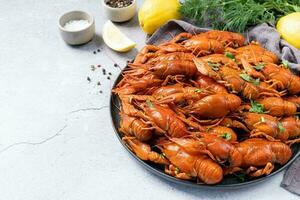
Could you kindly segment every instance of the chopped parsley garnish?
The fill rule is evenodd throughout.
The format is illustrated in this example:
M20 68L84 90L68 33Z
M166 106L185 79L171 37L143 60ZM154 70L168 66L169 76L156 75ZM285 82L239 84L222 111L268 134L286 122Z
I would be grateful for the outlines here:
M228 52L227 53L226 51L225 56L231 59L235 59L235 57L232 53Z
M158 155L162 158L165 158L165 154L163 153L162 153Z
M280 121L279 123L278 121L278 128L280 133L282 133L286 130L285 129Z
M285 60L282 60L282 62L283 66L287 69L289 69L289 61Z
M197 93L200 93L204 90L199 88L197 89L195 89L196 94Z
M241 75L240 73L240 77L246 81L249 82L253 81L252 80L252 78L247 74L242 73Z
M231 134L227 133L225 133L219 136L226 140L230 140L231 138Z
M260 79L259 78L255 79L254 79L250 76L248 74L242 73L241 72L240 76L242 79L246 81L254 84L255 85L259 85L260 83Z
M180 170L177 166L175 169L175 174L179 174L180 172Z
M206 132L210 131L212 128L210 127L206 127Z
M151 108L153 108L154 107L152 103L148 98L146 101L146 104Z
M252 83L257 86L260 84L260 79L258 78L254 80L253 79Z
M264 111L264 107L263 104L260 104L256 102L251 100L251 107L249 111L250 112L257 113L261 114L266 113L268 112Z
M265 64L264 63L260 63L255 66L253 67L258 71L262 70L265 66Z

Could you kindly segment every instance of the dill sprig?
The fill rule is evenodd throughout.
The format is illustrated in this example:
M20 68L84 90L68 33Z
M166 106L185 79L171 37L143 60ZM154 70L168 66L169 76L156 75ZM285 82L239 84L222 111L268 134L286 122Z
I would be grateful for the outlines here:
M250 26L258 24L265 22L274 23L278 18L282 16L296 11L300 11L300 0L213 0L215 1L207 0L185 0L180 9L181 14L186 18L188 18L196 22L197 25L204 26L209 26L215 29L234 31L239 32L243 32Z

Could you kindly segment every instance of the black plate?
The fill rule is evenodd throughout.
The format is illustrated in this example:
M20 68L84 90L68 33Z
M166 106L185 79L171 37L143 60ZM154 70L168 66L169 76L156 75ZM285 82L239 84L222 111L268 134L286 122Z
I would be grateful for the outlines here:
M118 130L120 122L120 117L119 113L120 103L118 96L111 92L110 107L110 111L113 127L117 137L125 149L144 167L151 172L163 178L172 182L181 184L194 187L203 188L230 189L239 188L251 185L262 182L268 179L274 175L280 172L289 166L300 154L300 145L298 144L292 146L293 155L291 159L283 166L275 165L275 170L269 175L257 178L246 178L246 180L242 182L238 177L232 175L224 177L221 183L214 185L197 184L195 181L191 181L181 180L164 173L164 168L160 165L150 162L144 161L138 158L125 144L122 140L121 134ZM113 87L117 85L122 78L122 74L121 72L116 80Z

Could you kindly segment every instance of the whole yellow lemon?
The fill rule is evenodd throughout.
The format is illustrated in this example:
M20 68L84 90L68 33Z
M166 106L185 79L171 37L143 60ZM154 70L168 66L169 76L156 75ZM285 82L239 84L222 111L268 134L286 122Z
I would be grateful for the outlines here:
M289 14L279 19L278 23L277 24L277 30L281 35L283 39L297 48L300 49L300 12L295 12L290 14Z
M171 19L179 19L180 17L179 9L180 5L179 0L145 0L143 4L138 13L139 23L141 27L146 33L151 34L162 25Z

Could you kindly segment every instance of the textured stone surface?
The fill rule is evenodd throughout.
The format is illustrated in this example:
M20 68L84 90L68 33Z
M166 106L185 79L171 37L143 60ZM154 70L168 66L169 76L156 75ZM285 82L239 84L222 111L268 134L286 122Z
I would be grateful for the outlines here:
M276 198L292 200L299 198L279 187L283 174L278 175L266 182L246 189L227 191L214 191L189 188L167 182L153 175L137 164L119 143L113 132L109 117L108 107L110 88L113 81L119 72L118 68L113 67L114 61L123 67L126 60L133 58L137 51L136 49L126 54L115 53L106 48L100 36L101 29L106 19L102 14L100 0L42 0L20 0L8 1L0 0L0 23L1 27L0 42L0 86L0 168L1 174L0 183L1 199L10 200L42 200L117 199L171 199L175 200L194 199L272 199ZM94 40L86 45L78 47L71 47L65 44L60 37L57 27L58 17L65 12L74 9L87 10L95 16L97 35ZM137 26L137 20L135 19L127 23L119 24L120 28L138 43L137 49L143 46L145 36ZM103 76L101 70L91 71L89 66L93 64L100 64L113 74L110 81ZM93 51L99 48L103 51L94 55ZM101 87L95 85L99 79L102 83ZM87 76L91 77L92 82L88 84ZM103 94L98 93L101 88Z

